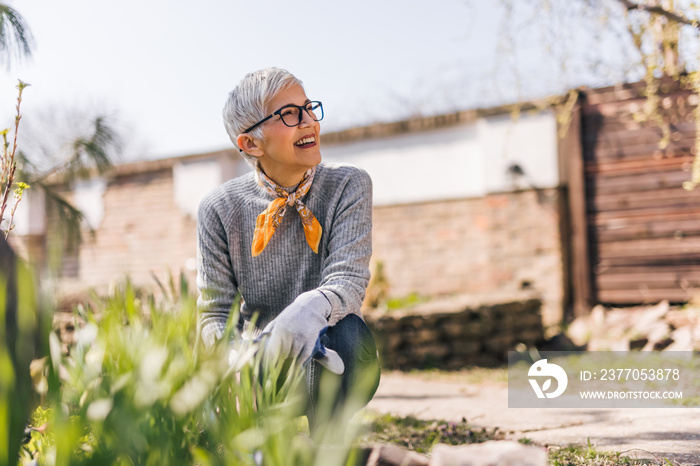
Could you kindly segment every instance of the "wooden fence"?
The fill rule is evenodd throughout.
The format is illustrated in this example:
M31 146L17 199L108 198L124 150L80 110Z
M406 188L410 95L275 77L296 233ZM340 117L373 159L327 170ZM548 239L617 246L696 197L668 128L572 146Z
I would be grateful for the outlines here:
M577 313L581 313L586 304L598 302L619 305L637 304L660 301L685 302L700 290L700 188L690 191L682 189L682 183L690 178L690 169L695 152L696 125L694 115L699 97L669 81L664 81L660 87L658 107L649 110L642 83L584 92L575 113L574 133L578 133L581 149L578 155L583 162L571 161L571 194L573 241L574 284ZM576 246L576 235L586 238L583 245ZM661 144L665 137L669 140L667 145Z

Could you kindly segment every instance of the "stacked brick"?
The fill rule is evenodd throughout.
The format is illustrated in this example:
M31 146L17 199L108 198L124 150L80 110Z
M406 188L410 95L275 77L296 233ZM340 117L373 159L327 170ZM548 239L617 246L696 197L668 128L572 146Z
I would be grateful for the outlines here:
M457 369L469 366L495 366L507 362L507 353L521 343L531 348L544 340L541 312L541 299L532 293L516 293L482 302L478 297L460 297L434 301L416 306L408 310L386 311L368 311L365 316L376 337L383 367L390 369L406 369L434 367L449 369Z

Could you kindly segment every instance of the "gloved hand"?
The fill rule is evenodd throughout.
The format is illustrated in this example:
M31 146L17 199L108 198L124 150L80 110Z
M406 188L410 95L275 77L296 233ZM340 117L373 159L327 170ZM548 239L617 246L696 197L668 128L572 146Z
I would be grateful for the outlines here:
M342 375L345 369L344 364L337 352L324 346L321 341L321 337L326 333L328 327L324 327L320 332L317 340L314 346L312 357L316 361L330 371L338 375Z
M295 358L303 364L307 364L314 355L319 362L333 372L340 374L344 373L344 364L336 352L320 345L321 332L328 326L327 316L330 315L331 307L329 301L320 291L314 290L302 294L264 328L261 336L268 334L265 345L265 351L269 354L284 358ZM316 346L318 341L320 348ZM325 349L325 355L321 349Z

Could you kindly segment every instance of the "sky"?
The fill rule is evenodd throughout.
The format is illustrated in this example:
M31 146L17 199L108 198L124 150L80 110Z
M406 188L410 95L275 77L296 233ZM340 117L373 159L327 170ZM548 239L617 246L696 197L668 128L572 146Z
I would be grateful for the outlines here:
M221 110L228 93L247 72L270 66L286 68L303 81L309 98L324 102L323 132L377 122L499 104L536 94L563 92L570 81L550 82L554 72L541 62L542 53L525 43L519 58L502 59L509 46L503 42L502 9L498 0L355 0L351 2L300 0L293 2L278 0L201 0L192 3L181 0L9 0L9 4L26 19L37 45L32 58L0 70L0 114L3 127L11 126L17 79L30 83L21 106L27 134L50 133L36 128L47 123L63 132L71 114L107 113L127 138L124 157L128 160L178 156L232 147L222 123ZM541 87L522 91L523 76L536 77ZM512 66L519 66L518 79L508 74Z

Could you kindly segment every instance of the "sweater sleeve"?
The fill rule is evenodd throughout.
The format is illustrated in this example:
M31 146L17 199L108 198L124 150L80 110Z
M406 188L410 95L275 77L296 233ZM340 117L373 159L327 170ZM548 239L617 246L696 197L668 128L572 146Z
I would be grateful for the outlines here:
M372 186L371 179L365 171L358 169L348 180L343 190L333 217L328 246L328 254L324 262L319 290L325 295L331 305L329 324L333 325L349 314L361 315L361 308L370 278L369 263L372 250Z
M210 203L204 200L199 208L197 223L197 285L200 293L197 303L199 314L199 322L202 340L206 347L211 347L217 339L222 337L236 293L238 288L231 263L226 232L219 215Z

